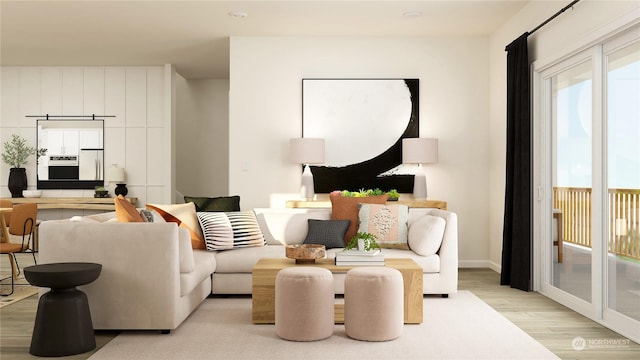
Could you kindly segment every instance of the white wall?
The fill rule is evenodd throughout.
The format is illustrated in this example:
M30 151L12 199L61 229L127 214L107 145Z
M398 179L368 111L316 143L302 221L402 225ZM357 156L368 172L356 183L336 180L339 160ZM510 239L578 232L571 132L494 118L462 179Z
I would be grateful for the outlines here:
M288 139L301 135L301 79L309 78L420 78L420 97L421 137L439 137L439 163L426 167L430 199L447 200L449 209L459 214L460 258L463 265L485 266L489 255L488 229L489 131L489 68L488 37L423 38L413 37L232 37L230 43L230 78L229 181L230 193L241 195L242 208L269 207L272 194L299 192L300 166L287 162ZM373 130L364 128L363 136Z
M554 2L552 7L548 2L531 2L492 35L490 41L490 75L491 99L489 124L491 137L490 146L490 200L489 204L490 222L490 260L493 268L499 271L501 262L504 200L506 145L506 57L505 46L523 33L531 30L562 8L563 4ZM637 1L582 1L533 34L529 38L529 57L531 62L557 60L587 45L587 43L626 22L631 18L640 18L640 6Z
M178 193L191 196L225 196L229 194L228 171L229 161L228 157L229 131L228 100L229 80L223 79L186 80L178 74L176 83L177 93L177 117L178 125L176 129L177 143L176 154L177 158L176 169L176 188Z
M165 160L171 157L172 147L171 138L171 107L166 105L172 101L166 97L172 85L167 67L153 66L149 67L1 67L2 93L0 123L0 140L3 144L14 133L20 134L34 147L36 138L36 119L24 116L45 114L58 115L82 115L86 114L115 115L115 118L105 118L105 168L115 163L126 169L128 196L139 198L137 206L144 206L145 202L170 203L171 186L171 162ZM44 197L93 197L93 190L44 190ZM7 187L9 166L2 162L0 172L0 196L11 197ZM36 189L36 170L33 156L26 165L29 189ZM109 190L113 194L113 185L109 185Z

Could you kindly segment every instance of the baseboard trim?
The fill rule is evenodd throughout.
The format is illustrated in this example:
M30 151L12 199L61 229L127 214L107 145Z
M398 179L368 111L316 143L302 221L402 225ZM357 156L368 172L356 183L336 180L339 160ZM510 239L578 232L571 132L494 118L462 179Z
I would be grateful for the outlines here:
M488 268L498 273L502 272L501 271L501 266L489 260L459 260L459 264L458 267L461 268Z

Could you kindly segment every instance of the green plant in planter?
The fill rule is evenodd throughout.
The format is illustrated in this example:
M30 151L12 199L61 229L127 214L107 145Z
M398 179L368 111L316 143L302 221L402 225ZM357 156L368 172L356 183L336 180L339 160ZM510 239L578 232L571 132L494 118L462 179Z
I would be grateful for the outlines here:
M361 189L360 190L356 192L352 192L352 196L357 197L365 197L369 196L367 190Z
M358 244L359 240L363 240L364 244L364 251L369 251L375 249L380 249L380 245L377 243L376 238L373 234L366 232L357 232L357 234L352 237L347 245L345 246L344 251L346 251L354 249L358 249Z
M342 196L345 197L359 197L376 196L383 195L386 193L378 188L374 189L366 189L366 190L363 188L358 191L352 191L354 192L347 190L339 191Z
M354 196L352 192L347 190L342 190L344 191L340 191L341 195L341 196L346 197L352 197Z
M13 168L20 168L27 163L28 157L32 155L42 156L46 154L47 149L37 149L33 147L27 146L27 140L18 135L12 134L11 140L4 143L4 152L1 154L2 160Z
M396 189L391 189L385 194L387 195L389 200L398 200L400 196L400 195Z
M385 192L378 188L376 188L372 190L371 189L367 190L367 194L370 196L377 196L384 195L385 193Z
M109 197L108 192L108 190L103 186L96 186L95 189L94 198L104 198Z

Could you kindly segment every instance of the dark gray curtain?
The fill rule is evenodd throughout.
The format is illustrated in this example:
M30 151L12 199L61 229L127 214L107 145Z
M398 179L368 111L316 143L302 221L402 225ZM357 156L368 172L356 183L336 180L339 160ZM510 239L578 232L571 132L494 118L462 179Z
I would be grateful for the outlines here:
M511 287L527 291L531 290L531 190L531 130L530 107L530 80L528 54L527 32L506 47L507 55L507 144L505 200L501 279L501 285L511 285Z

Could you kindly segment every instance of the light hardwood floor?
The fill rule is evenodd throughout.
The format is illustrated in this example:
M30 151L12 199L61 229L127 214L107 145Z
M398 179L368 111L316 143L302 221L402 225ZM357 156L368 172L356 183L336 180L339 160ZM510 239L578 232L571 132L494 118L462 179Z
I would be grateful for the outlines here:
M562 359L640 359L640 345L630 341L602 326L537 293L520 291L499 285L499 275L490 269L459 269L459 289L471 291ZM37 295L0 309L0 359L31 359L36 358L28 353L37 302ZM96 341L99 348L117 336L116 332L96 331ZM583 337L587 343L585 349L580 351L573 349L572 342L575 337ZM68 357L64 359L87 359L93 352ZM623 343L613 346L612 342Z

